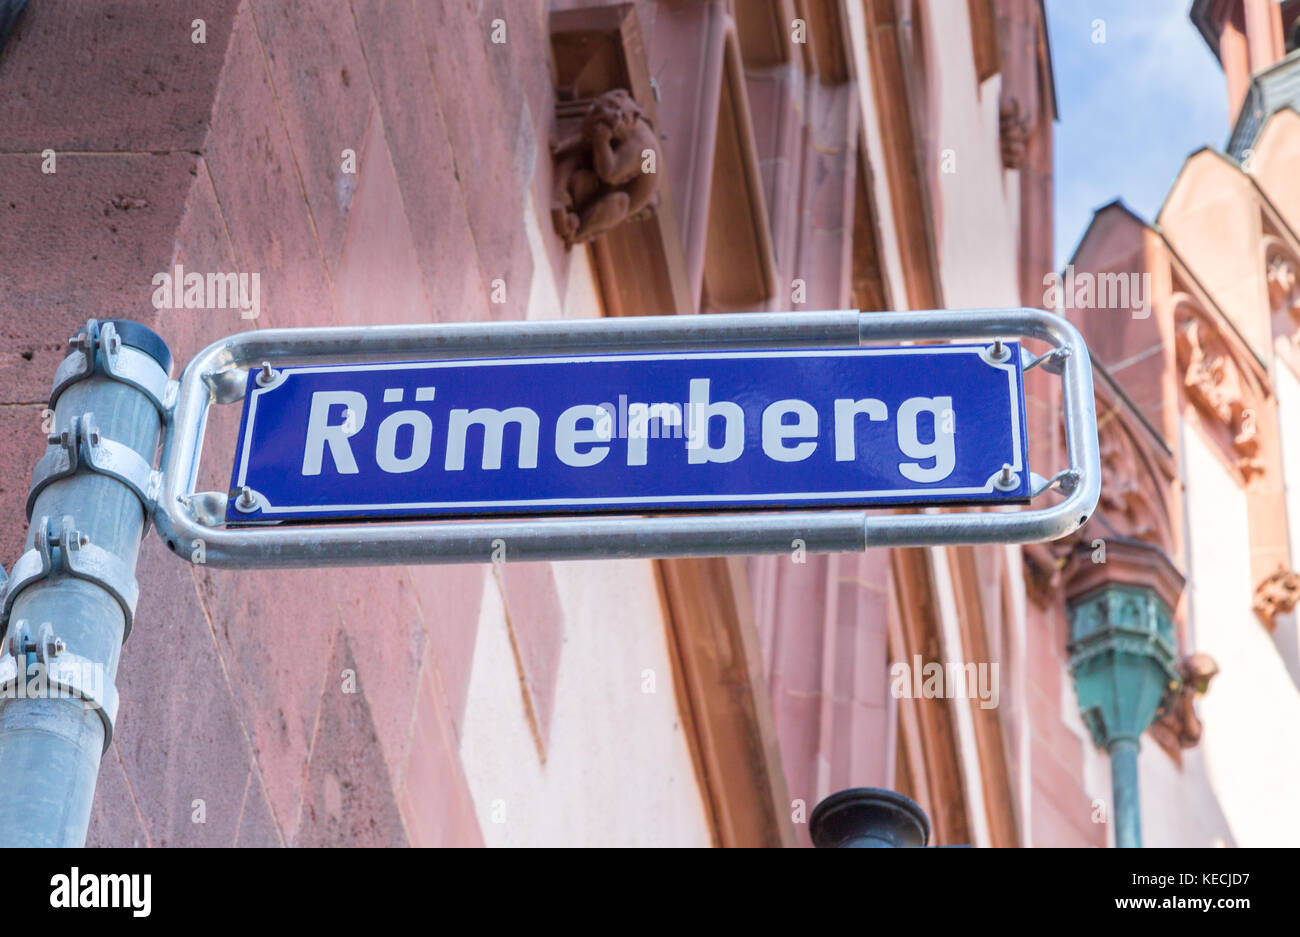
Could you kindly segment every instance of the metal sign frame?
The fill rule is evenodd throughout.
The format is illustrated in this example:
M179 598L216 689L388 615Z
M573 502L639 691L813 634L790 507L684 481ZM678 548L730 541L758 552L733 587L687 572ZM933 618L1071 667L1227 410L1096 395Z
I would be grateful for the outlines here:
M1040 309L1005 308L967 311L755 313L602 319L256 330L221 339L199 353L182 372L165 432L161 468L162 488L153 510L154 523L171 550L189 561L225 568L269 568L787 553L801 544L807 552L851 552L877 547L1034 542L1061 538L1078 529L1092 514L1100 495L1100 465L1090 358L1080 334L1066 320ZM195 492L208 408L243 399L249 370L262 365L498 357L552 354L836 347L934 340L997 341L1013 337L1040 340L1051 348L1035 358L1024 352L1024 370L1040 366L1062 379L1068 465L1049 479L1033 474L1033 501L1054 489L1066 497L1055 505L1017 510L880 514L877 508L766 511L664 516L627 515L390 522L223 528L228 492Z

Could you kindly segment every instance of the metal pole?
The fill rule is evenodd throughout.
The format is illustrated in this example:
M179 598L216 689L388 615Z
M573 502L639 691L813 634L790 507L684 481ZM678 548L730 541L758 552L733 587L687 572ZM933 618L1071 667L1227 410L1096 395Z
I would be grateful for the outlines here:
M0 668L0 846L84 846L99 764L110 740L117 703L115 681L122 643L129 632L136 599L135 565L149 510L149 490L158 482L151 470L162 424L161 409L138 382L167 384L170 356L158 335L134 322L92 320L75 339L55 384L53 433L47 453L34 471L26 552L15 565L4 594L5 638Z
M1139 742L1136 738L1120 737L1111 741L1108 747L1110 757L1115 820L1116 848L1138 848L1142 847L1138 769Z

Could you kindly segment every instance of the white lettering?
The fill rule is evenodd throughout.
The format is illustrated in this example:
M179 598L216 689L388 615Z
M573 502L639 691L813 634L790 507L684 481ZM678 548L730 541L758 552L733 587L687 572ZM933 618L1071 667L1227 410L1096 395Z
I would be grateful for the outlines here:
M834 403L835 421L836 461L854 461L856 457L856 415L865 413L871 421L885 421L888 416L887 406L881 401L872 397L858 400L848 399L836 399Z
M651 404L639 403L630 403L627 408L628 421L627 426L627 465L647 465L648 438L666 438L669 434L664 430L669 426L680 427L682 423L682 410L677 404L660 402ZM680 429L675 435L680 438Z
M692 379L689 383L689 401L690 415L687 446L689 464L700 464L708 462L725 463L735 461L742 453L744 442L744 411L735 402L723 401L711 403L709 399L710 379ZM720 448L714 448L709 441L709 425L713 418L721 418L724 422L724 442Z
M476 424L483 425L482 468L486 470L500 469L506 423L519 424L519 468L533 468L537 467L539 428L539 419L536 411L517 405L502 411L489 408L482 408L471 411L464 409L452 409L450 416L445 467L447 471L464 470L466 439L470 425Z
M423 467L429 459L432 436L432 422L427 414L417 410L400 410L386 417L379 426L376 448L376 462L383 471L391 473L407 473ZM411 426L413 431L410 452L406 457L397 457L396 452L397 429L405 425Z
M313 393L310 412L303 464L301 474L305 476L321 474L324 445L328 444L338 472L345 474L357 474L358 470L348 438L360 430L365 420L367 402L363 394L353 391L323 391ZM328 421L331 407L341 405L348 409L343 423L330 425Z
M73 866L69 874L56 874L51 879L50 906L54 908L131 908L134 917L148 917L151 912L151 874L119 874L81 875L79 867Z
M818 432L818 413L807 401L796 399L787 399L774 402L765 409L762 419L762 446L767 456L779 462L793 462L802 461L810 457L816 448L816 442L802 442L790 447L785 445L785 439L815 439ZM794 414L797 419L793 424L782 423L785 414Z
M602 406L580 405L566 409L559 417L556 428L555 445L556 455L564 464L577 467L584 467L598 464L608 455L609 447L605 445L591 445L600 442L608 442L612 436L612 423L606 410ZM592 421L593 427L589 429L577 429L578 423L584 420ZM577 450L577 445L587 445L591 447L582 453Z
M916 459L935 459L934 467L926 468L915 462L900 462L898 471L911 481L924 483L939 481L949 476L955 467L955 435L941 432L939 424L939 415L952 409L952 398L947 396L931 398L917 397L910 398L901 405L898 412L897 438L900 450L906 455ZM933 442L921 443L918 436L918 417L921 412L929 412L933 418Z

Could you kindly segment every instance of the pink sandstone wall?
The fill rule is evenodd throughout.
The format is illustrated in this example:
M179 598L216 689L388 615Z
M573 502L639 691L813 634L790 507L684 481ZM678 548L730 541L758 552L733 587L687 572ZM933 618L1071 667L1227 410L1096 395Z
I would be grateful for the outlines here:
M94 7L71 0L41 0L0 61L0 245L22 276L0 281L5 344L0 349L0 428L7 438L0 560L10 565L21 549L24 483L44 444L38 420L65 340L89 314L136 317L162 332L181 362L213 339L251 325L234 311L152 310L150 277L181 262L189 269L261 273L261 327L506 318L560 314L537 299L551 282L561 297L574 273L542 214L550 184L546 143L552 103L543 0L312 3L302 0L216 0L178 15L165 0L117 0ZM460 759L481 610L501 601L514 638L521 681L544 750L553 724L566 629L561 590L549 565L510 567L499 577L480 567L236 573L186 567L153 538L145 543L139 627L123 653L119 741L104 759L91 844L477 844L486 840ZM790 797L811 805L830 791L856 784L894 785L895 713L886 685L889 559L883 550L859 557L755 560L756 617ZM848 306L847 278L822 249L798 256L795 244L843 246L845 173L854 145L844 132L844 95L824 94L812 114L754 108L756 139L774 141L762 167L774 217L785 219L773 238L782 277L808 276L810 309ZM936 81L935 120L964 147L944 205L943 282L959 284L971 270L997 271L960 292L962 304L1011 303L1024 279L1015 236L981 237L990 205L958 196L969 186L1001 186L993 84L970 110L968 32L942 39L961 69ZM1090 822L1085 746L1063 721L1064 617L1026 607L1024 691L1034 845L1102 845L1105 829ZM805 138L818 142L818 211L805 214L774 196ZM229 452L236 413L226 412L209 429L210 452ZM1045 439L1055 434L1055 402L1045 389L1036 404ZM482 40L499 16L515 38L497 47ZM57 150L58 174L43 176L36 153ZM189 41L193 16L207 19L207 45ZM340 692L342 671L356 670L362 694ZM203 487L225 487L225 466L210 465ZM643 3L642 29L653 46L654 5ZM984 604L1001 610L1000 585L987 583ZM886 247L887 277L899 279L897 248ZM344 148L356 150L357 174L340 171ZM191 823L194 798L206 800L207 823ZM504 281L505 303L491 302L490 283ZM1018 205L1010 198L994 214L1014 220ZM574 314L600 314L593 297ZM858 119L874 121L872 107L857 106ZM751 96L768 86L749 75Z
M39 418L64 341L89 315L134 317L162 332L180 363L214 338L250 327L517 318L526 310L535 264L521 222L533 187L546 186L538 127L551 107L542 2L307 3L290 0L204 0L179 7L164 0L41 0L0 60L0 249L8 255L0 285L4 340L0 358L0 431L6 437L0 555L9 566L22 550L25 482L44 445ZM89 843L99 845L476 844L483 840L457 752L484 575L481 567L236 573L188 567L153 537L144 543L139 626L124 651L117 742L104 758ZM549 718L563 628L549 567L512 567L501 589L519 639L524 680L543 723ZM153 310L151 277L177 263L191 270L260 272L262 312L254 324L232 311ZM208 450L226 459L235 412L213 422ZM489 47L482 38L495 17L507 16L516 41ZM339 675L354 668L363 693L344 695ZM42 175L38 153L57 151L57 174ZM489 303L488 283L505 280L506 303ZM194 17L206 19L206 45L190 42ZM356 174L340 171L344 148L356 150ZM225 487L225 464L209 471L208 486ZM195 798L205 800L206 823L191 823ZM552 258L562 253L545 233Z

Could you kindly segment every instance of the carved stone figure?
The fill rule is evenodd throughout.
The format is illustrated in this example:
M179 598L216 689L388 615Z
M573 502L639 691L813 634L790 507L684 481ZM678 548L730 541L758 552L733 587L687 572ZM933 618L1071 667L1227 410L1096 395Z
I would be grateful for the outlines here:
M1235 373L1229 374L1231 365L1226 357L1208 354L1201 332L1202 326L1198 320L1192 319L1179 331L1177 341L1180 362L1185 367L1184 386L1192 400L1200 409L1226 425L1231 419L1231 405L1241 397L1236 386Z
M1157 521L1159 510L1142 484L1136 452L1113 421L1108 421L1099 434L1103 481L1100 506L1118 533L1159 546L1168 551L1170 546L1162 535L1164 526Z
M1274 312L1285 309L1295 317L1300 318L1300 286L1298 282L1296 264L1288 257L1278 252L1274 252L1267 265L1267 281L1271 308Z
M591 105L577 134L552 147L556 161L555 194L552 212L556 231L569 247L591 240L624 223L649 216L657 204L658 139L654 127L628 92L619 88L600 95Z
M1215 340L1203 334L1204 324L1193 316L1185 322L1177 334L1178 361L1184 369L1184 386L1192 402L1204 413L1227 427L1232 435L1232 444L1236 457L1236 466L1246 480L1264 471L1264 463L1258 456L1259 445L1255 414L1247 404L1243 392L1240 372L1227 352L1214 348Z
M1032 119L1016 97L1004 96L999 103L999 122L1001 155L1004 168L1011 170L1017 170L1023 167L1026 157L1028 140L1032 130Z
M1254 610L1265 626L1271 630L1275 627L1275 615L1289 613L1300 600L1300 575L1279 566L1277 570L1257 586L1253 606Z
M1108 403L1098 398L1098 428L1102 481L1098 509L1088 524L1067 537L1045 543L1026 544L1022 549L1027 595L1039 606L1046 607L1061 600L1062 589L1068 589L1100 564L1111 563L1122 567L1125 562L1124 541L1138 541L1157 548L1167 557L1172 551L1170 522L1161 494L1161 484L1168 484L1168 477L1155 465L1159 478L1149 473L1137 446L1118 414Z
M1178 665L1180 680L1179 689L1166 703L1164 714L1152 728L1163 730L1167 735L1168 741L1180 748L1191 748L1197 744L1203 732L1203 725L1195 711L1194 700L1205 693L1212 678L1220 672L1217 663L1207 654L1197 653L1183 658Z

